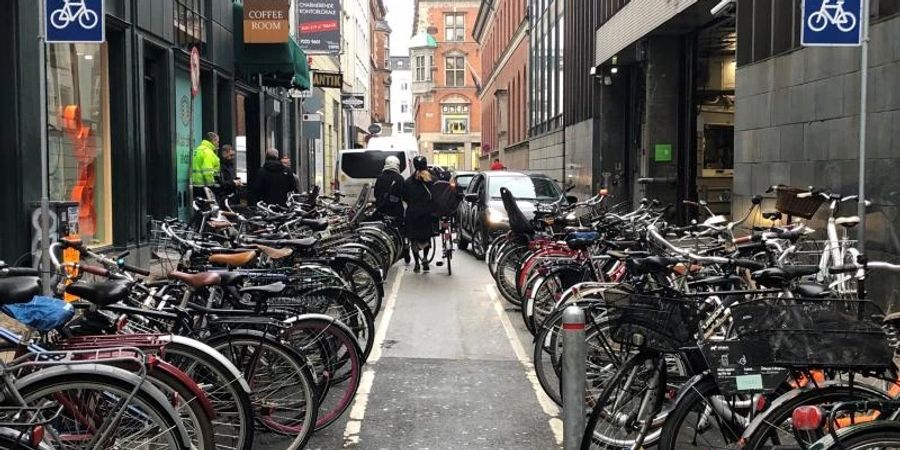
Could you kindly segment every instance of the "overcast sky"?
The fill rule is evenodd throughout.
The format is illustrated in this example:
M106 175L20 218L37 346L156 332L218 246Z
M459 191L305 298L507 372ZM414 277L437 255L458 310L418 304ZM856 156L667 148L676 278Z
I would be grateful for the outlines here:
M384 4L388 10L387 16L387 20L392 30L390 38L391 42L391 55L396 56L408 56L408 44L412 31L412 25L414 13L413 6L413 0L384 0Z

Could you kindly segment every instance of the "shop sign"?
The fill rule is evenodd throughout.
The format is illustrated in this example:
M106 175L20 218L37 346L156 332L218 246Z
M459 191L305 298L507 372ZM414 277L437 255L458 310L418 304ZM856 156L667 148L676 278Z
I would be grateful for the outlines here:
M47 43L101 43L105 41L105 27L104 0L46 0L44 5L45 39Z
M339 54L341 49L341 5L340 0L297 0L295 8L298 29L297 36L300 47L307 53L334 54Z
M244 15L243 19L244 35L244 43L253 44L262 44L285 43L289 41L290 27L289 18L290 0L244 0Z
M365 94L342 94L342 104L344 109L357 110L361 110L365 109Z
M313 85L320 88L326 88L341 89L343 86L343 76L341 72L329 72L315 71L313 74Z

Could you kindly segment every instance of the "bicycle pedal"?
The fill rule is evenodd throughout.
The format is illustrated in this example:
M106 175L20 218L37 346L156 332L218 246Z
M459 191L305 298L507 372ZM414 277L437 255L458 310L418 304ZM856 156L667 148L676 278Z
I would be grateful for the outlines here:
M438 267L441 267L445 264L441 261L437 262L434 264Z

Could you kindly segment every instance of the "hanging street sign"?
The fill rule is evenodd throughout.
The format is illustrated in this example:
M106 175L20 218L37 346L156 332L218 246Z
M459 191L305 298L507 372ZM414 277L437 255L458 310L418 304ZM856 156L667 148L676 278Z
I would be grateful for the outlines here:
M341 94L343 109L357 110L361 110L365 109L365 94Z
M325 88L342 89L343 85L343 76L342 72L325 72L316 70L313 74L313 85L320 88Z
M803 0L803 9L801 35L801 45L806 46L862 46L863 34L863 0Z
M244 36L244 43L253 44L262 44L285 43L289 41L290 27L290 12L291 0L244 0L243 26Z
M105 41L105 25L104 0L46 0L44 8L45 42L50 43L101 43Z
M198 49L196 46L191 48L190 63L191 93L192 97L196 97L200 92L200 54Z

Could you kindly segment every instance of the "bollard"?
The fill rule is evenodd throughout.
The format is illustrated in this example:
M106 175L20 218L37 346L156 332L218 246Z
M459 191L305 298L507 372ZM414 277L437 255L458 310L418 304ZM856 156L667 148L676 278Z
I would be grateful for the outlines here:
M583 310L576 306L570 306L565 309L563 316L563 342L562 375L563 425L564 450L577 450L581 448L581 442L585 429L586 352L585 329L585 316Z

